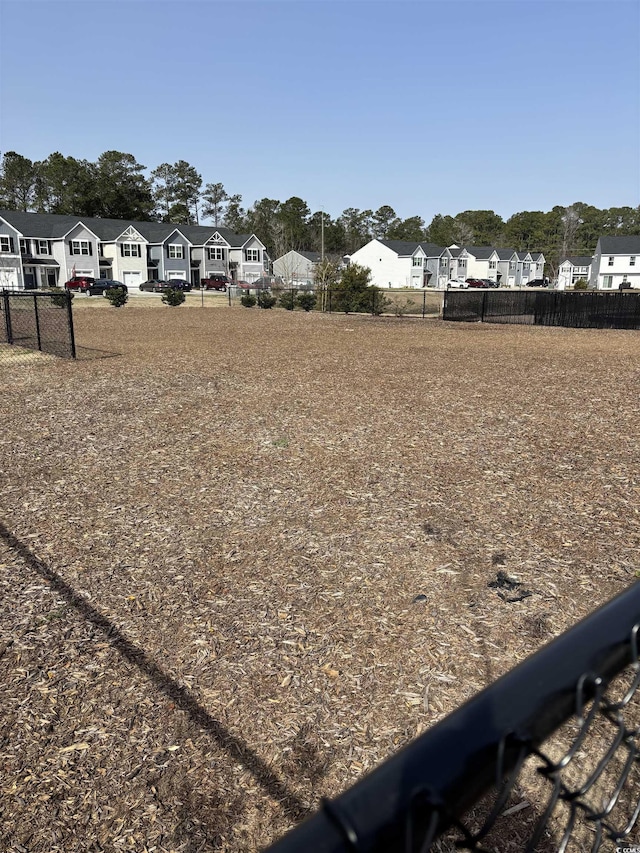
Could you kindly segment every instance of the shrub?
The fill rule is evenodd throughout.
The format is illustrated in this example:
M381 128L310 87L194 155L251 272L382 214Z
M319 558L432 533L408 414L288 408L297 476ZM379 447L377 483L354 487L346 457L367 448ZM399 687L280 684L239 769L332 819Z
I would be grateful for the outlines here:
M123 289L124 288L110 288L105 291L103 295L115 309L123 306L128 302L128 292Z
M161 298L163 303L172 307L177 307L184 303L186 298L184 292L177 288L171 288L164 293Z
M266 291L260 291L257 298L257 304L259 308L270 309L276 304L277 300L276 298Z
M380 289L370 284L371 278L371 270L352 262L343 273L340 281L332 290L332 310L346 313L357 312L381 314L387 302Z
M246 293L241 296L240 301L244 307L251 308L255 306L257 301L255 296L249 293Z
M579 291L584 291L588 289L588 282L584 279L580 279L574 283L573 289Z
M314 309L316 304L316 294L311 292L303 292L298 295L296 301L300 308L307 312L308 312Z
M279 302L281 307L286 309L290 311L294 310L295 304L295 294L293 290L288 290L281 294Z
M51 288L51 302L53 306L62 308L67 305L67 299L73 299L75 295L71 292L59 287Z

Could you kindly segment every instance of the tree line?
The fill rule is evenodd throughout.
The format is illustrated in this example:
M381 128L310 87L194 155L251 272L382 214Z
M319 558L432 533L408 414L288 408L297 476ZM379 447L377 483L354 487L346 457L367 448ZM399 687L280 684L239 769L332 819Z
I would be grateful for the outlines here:
M349 255L373 238L429 242L440 246L461 245L485 245L543 252L552 275L565 255L592 255L600 235L640 235L640 206L600 209L582 202L555 206L549 211L521 211L505 220L491 210L466 210L454 216L436 214L428 225L419 214L402 220L388 204L374 211L350 207L335 218L323 211L312 211L303 199L295 196L283 201L265 197L244 208L241 194L229 194L222 183L204 183L196 168L183 160L159 165L150 172L129 153L106 151L94 162L53 153L41 161L33 161L12 151L4 153L0 166L0 208L25 211L142 221L161 221L179 224L202 224L205 220L216 226L224 226L237 233L254 233L264 242L272 259L292 249L320 252L322 245L327 256Z

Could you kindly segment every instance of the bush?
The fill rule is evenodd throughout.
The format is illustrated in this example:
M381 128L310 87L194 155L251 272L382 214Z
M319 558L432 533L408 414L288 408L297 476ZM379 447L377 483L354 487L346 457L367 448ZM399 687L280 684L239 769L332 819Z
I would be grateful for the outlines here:
M586 291L588 288L588 282L584 279L580 279L574 283L573 289L579 291Z
M352 262L343 273L340 281L332 290L332 310L346 313L357 312L377 314L381 314L387 302L380 289L370 284L371 278L371 270Z
M244 307L251 308L255 306L257 301L255 296L249 293L246 293L241 296L240 301Z
M128 292L123 289L124 288L110 288L105 291L103 295L115 309L123 306L128 302Z
M270 309L276 304L277 300L276 298L266 291L260 291L257 298L257 304L259 308Z
M296 303L305 311L308 312L314 309L316 304L316 294L311 292L303 292L297 295Z
M73 299L75 295L71 292L59 287L51 288L51 302L53 306L63 308L67 305L67 299Z
M172 307L177 307L184 303L186 298L184 293L181 289L175 288L171 288L164 293L161 298L163 303Z
M279 303L281 307L285 309L290 311L294 310L296 300L295 298L295 294L293 290L289 290L282 293L280 297Z

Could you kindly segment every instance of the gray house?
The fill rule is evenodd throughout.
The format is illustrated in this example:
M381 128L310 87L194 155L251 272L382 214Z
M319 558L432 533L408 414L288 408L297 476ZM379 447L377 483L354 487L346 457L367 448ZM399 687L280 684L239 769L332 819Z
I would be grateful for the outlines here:
M312 284L315 276L315 268L323 256L318 252L312 252L291 250L280 257L273 261L273 271L274 275L281 277L286 283L294 286L298 284Z

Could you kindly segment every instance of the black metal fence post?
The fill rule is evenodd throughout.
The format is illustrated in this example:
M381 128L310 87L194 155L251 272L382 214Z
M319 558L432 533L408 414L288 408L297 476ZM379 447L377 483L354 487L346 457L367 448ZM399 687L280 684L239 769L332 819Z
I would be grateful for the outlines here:
M7 344L13 344L13 337L11 319L9 296L8 290L4 289L2 292L2 296L4 305L5 321Z
M71 352L71 356L74 360L76 357L76 351L74 331L72 311L72 295L70 291L67 291L67 313L69 333L69 339Z
M34 317L36 330L36 334L38 350L42 351L41 333L40 328L39 316L37 300L37 295L36 293L33 294L34 310Z
M423 290L423 297L422 314L422 318L424 319L426 315L426 290Z

